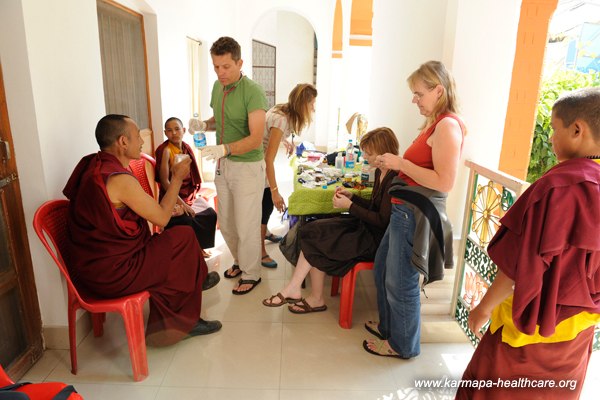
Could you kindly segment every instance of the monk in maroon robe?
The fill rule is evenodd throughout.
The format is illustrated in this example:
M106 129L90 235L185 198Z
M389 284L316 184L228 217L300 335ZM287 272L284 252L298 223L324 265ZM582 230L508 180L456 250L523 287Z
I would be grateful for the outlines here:
M221 328L219 321L205 321L200 319L203 282L207 275L207 268L192 229L184 226L174 228L159 235L151 235L147 221L163 227L169 221L183 177L189 174L189 159L174 165L172 184L159 204L144 192L139 183L127 168L130 160L139 158L143 141L134 121L122 115L108 115L99 121L95 135L102 151L84 157L75 168L63 192L70 201L68 227L70 249L66 262L75 285L93 295L107 298L118 297L146 290L150 292L150 310L146 333L148 344L160 346L173 344L187 336L211 333Z
M202 249L214 247L217 218L216 212L213 208L209 207L197 213L191 206L196 200L199 195L202 182L197 162L190 146L182 140L186 130L179 118L171 117L165 123L165 134L168 139L156 148L155 180L159 183L159 201L164 196L170 184L171 174L171 168L176 154L183 154L191 158L190 173L185 177L179 190L178 204L183 208L184 214L172 217L165 229L169 229L175 226L187 225L193 228L197 239ZM203 252L204 257L209 257L208 253Z
M551 169L522 195L501 220L502 225L488 246L488 254L498 267L497 277L480 303L469 315L468 326L480 338L482 326L491 318L490 327L483 337L464 373L456 399L579 399L591 353L595 327L600 321L600 164L600 88L587 88L570 93L558 99L553 108L552 125L554 132L552 142L559 164Z

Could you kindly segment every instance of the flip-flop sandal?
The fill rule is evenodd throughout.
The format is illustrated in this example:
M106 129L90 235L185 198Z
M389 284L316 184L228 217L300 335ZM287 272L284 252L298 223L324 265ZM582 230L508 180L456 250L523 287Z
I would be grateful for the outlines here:
M277 243L281 242L282 238L281 236L272 234L273 233L269 233L269 235L267 235L266 234L265 239L270 241L273 243Z
M250 292L261 282L261 278L257 279L259 280L248 280L240 279L238 282L238 287L245 284L249 284L252 285L251 288L245 291L240 291L235 289L231 290L234 295L244 295Z
M373 321L367 321L364 325L365 329L370 333L378 338L378 339L385 340L385 339L381 334L378 329L378 323Z
M368 347L368 340L363 340L363 347L368 353L379 356L396 358L403 359L409 359L401 356L397 353L386 344L384 340L376 339L371 339L372 343L376 345L374 350Z
M302 298L291 306L288 306L288 310L293 313L298 314L304 314L316 312L322 312L327 310L327 305L324 305L316 307L312 307L308 304L304 298ZM294 309L294 306L300 308L300 310L298 310Z
M271 298L265 299L263 300L262 304L268 307L280 307L286 304L295 303L300 301L302 299L295 298L285 297L280 293L278 292L277 294L270 297ZM280 300L279 304L272 301L277 298L281 299Z
M261 265L264 267L269 268L277 268L277 262L273 260L271 261L261 261ZM262 260L266 260L264 259L269 258L271 257L268 255L266 255L262 257Z
M242 272L238 265L234 264L233 264L231 268L231 273L230 271L229 273L227 269L224 273L224 277L228 279L237 278L235 277L239 276Z

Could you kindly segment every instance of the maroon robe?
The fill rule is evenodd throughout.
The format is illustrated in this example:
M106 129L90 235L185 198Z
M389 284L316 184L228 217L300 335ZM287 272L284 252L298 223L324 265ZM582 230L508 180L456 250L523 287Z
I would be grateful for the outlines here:
M109 199L106 189L106 181L113 174L131 174L112 154L101 151L83 158L75 168L63 192L70 201L68 225L70 247L66 263L75 285L92 295L107 298L118 297L146 290L150 293L150 310L146 333L149 345L167 345L177 342L193 328L199 319L202 299L202 284L207 274L207 268L192 229L188 227L176 227L159 235L151 235L146 221L127 207L116 209Z
M182 141L182 153L189 155L192 161L190 165L190 173L183 181L178 195L189 205L193 203L201 186L201 179L197 163L191 147L186 143ZM156 157L155 173L156 181L160 183L160 168L164 151L164 150L168 145L169 143L168 139L157 148L155 153ZM161 184L159 187L159 201L164 196L165 192Z
M578 158L562 162L550 170L524 193L501 220L502 225L490 243L488 253L499 269L515 282L514 287L512 317L515 327L525 335L532 335L538 325L540 335L550 337L559 323L582 312L600 314L600 166L593 160ZM576 390L563 389L517 388L459 389L456 399L578 399L582 387L590 357L594 330L593 326L582 331L572 340L553 343L537 343L514 347L502 341L502 328L493 333L486 332L463 376L463 380L508 379L528 378L532 379L577 380Z
M185 214L171 218L169 223L164 229L170 229L175 226L187 225L193 228L198 242L203 249L214 247L217 219L217 215L214 209L210 207L194 216ZM196 199L201 186L201 180L199 170L192 150L190 146L183 142L182 145L182 153L189 155L192 161L190 165L190 173L183 181L179 193L181 199L191 206ZM155 179L159 185L159 201L164 196L165 192L160 179L160 168L164 151L169 144L168 140L160 145L156 151ZM167 178L171 179L171 175Z

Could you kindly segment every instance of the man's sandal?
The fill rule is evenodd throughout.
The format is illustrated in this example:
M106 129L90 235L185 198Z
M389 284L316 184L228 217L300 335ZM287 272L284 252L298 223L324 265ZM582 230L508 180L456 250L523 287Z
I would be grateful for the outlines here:
M263 300L262 304L268 307L280 307L286 304L295 303L300 301L302 299L295 298L285 297L280 293L279 292L275 295L269 297L271 298L265 299ZM281 301L277 303L272 300L276 299L277 298Z
M239 266L235 264L233 264L231 268L230 267L231 271L230 273L227 269L224 273L224 277L228 279L237 278L235 277L239 276L242 272Z
M304 314L316 312L322 312L327 310L327 305L317 306L318 307L313 307L308 304L304 298L302 298L297 302L290 306L288 306L289 311L296 314ZM300 310L295 309L294 307L298 307Z
M394 351L389 345L386 341L378 339L369 339L363 341L363 348L369 353L374 355L386 357L390 357L402 359L408 359L407 357L403 357ZM369 348L369 343L374 344L374 349Z
M238 290L241 285L245 285L246 284L251 285L250 289L243 291L232 289L232 293L235 295L244 295L250 292L261 282L261 278L257 279L259 280L248 280L240 279L238 282Z
M375 336L379 339L384 340L385 338L381 334L378 329L378 323L374 321L367 321L364 325L365 329L370 333Z

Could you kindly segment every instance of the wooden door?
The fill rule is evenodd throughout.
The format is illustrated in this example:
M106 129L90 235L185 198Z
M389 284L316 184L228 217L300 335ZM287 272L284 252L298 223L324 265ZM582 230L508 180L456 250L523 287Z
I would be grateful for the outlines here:
M19 378L42 356L41 320L26 229L19 184L3 82L1 66L0 64L0 363L15 380Z

